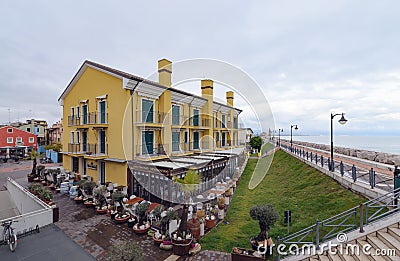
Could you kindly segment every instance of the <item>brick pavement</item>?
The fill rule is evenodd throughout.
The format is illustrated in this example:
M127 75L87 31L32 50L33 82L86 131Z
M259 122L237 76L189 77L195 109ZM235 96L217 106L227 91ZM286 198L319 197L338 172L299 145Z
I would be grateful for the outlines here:
M163 260L173 253L170 251L164 251L158 248L153 242L153 240L145 235L141 236L134 234L132 230L127 227L127 224L117 224L105 215L97 215L94 208L86 208L85 206L77 204L66 195L57 194L53 197L58 207L59 205L60 217L59 222L55 223L59 228L84 249L98 260L107 260L107 250L110 245L129 240L135 242L139 245L143 252L142 260Z

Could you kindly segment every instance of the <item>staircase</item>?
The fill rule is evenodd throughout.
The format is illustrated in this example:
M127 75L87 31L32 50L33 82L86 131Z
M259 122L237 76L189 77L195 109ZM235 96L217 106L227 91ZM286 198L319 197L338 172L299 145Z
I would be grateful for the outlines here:
M334 244L339 244L330 251L325 248L323 253L307 257L301 256L287 258L287 260L321 261L383 261L400 260L400 215L396 214L389 218L382 220L371 226L367 226L364 233L354 232L347 234L349 239L346 243L340 244L338 243L337 239L331 241Z

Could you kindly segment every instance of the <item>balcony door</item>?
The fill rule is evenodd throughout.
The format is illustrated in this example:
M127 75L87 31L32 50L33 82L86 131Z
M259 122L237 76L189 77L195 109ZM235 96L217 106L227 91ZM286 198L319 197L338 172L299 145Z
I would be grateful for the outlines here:
M88 122L88 105L86 104L85 103L82 107L82 124L87 124Z
M142 122L151 123L153 123L154 115L154 105L153 101L144 99L142 99Z
M180 107L176 105L172 105L172 125L180 125Z
M154 131L143 131L142 134L142 153L143 155L152 154L154 153Z
M193 149L199 149L199 132L193 132Z
M198 109L194 109L193 112L193 126L199 126L199 111Z
M101 124L105 124L106 122L106 101L104 100L99 102L99 123Z
M104 130L99 130L99 153L106 154L106 131Z
M224 132L222 132L222 139L221 144L222 142L222 147L226 146L226 133Z
M82 133L82 151L85 152L87 151L87 132L85 131L83 132Z

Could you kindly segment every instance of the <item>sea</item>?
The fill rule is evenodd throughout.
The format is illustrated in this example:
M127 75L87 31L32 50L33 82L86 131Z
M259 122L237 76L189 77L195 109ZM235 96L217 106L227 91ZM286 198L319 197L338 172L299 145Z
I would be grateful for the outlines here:
M381 152L400 155L400 136L366 136L338 135L334 135L334 146L366 150ZM330 136L320 135L322 136L293 136L293 140L330 145ZM290 140L290 136L285 136L284 139Z

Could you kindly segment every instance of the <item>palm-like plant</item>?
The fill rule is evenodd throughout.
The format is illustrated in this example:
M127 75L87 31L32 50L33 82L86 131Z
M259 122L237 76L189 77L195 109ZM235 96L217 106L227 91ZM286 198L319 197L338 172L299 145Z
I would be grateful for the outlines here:
M185 197L185 200L183 204L183 208L180 225L178 231L182 232L187 230L188 208L189 204L190 193L195 190L197 186L201 181L201 177L195 170L191 169L189 170L188 170L184 178L183 179L175 178L174 180L178 183L180 184L181 189L184 193Z

